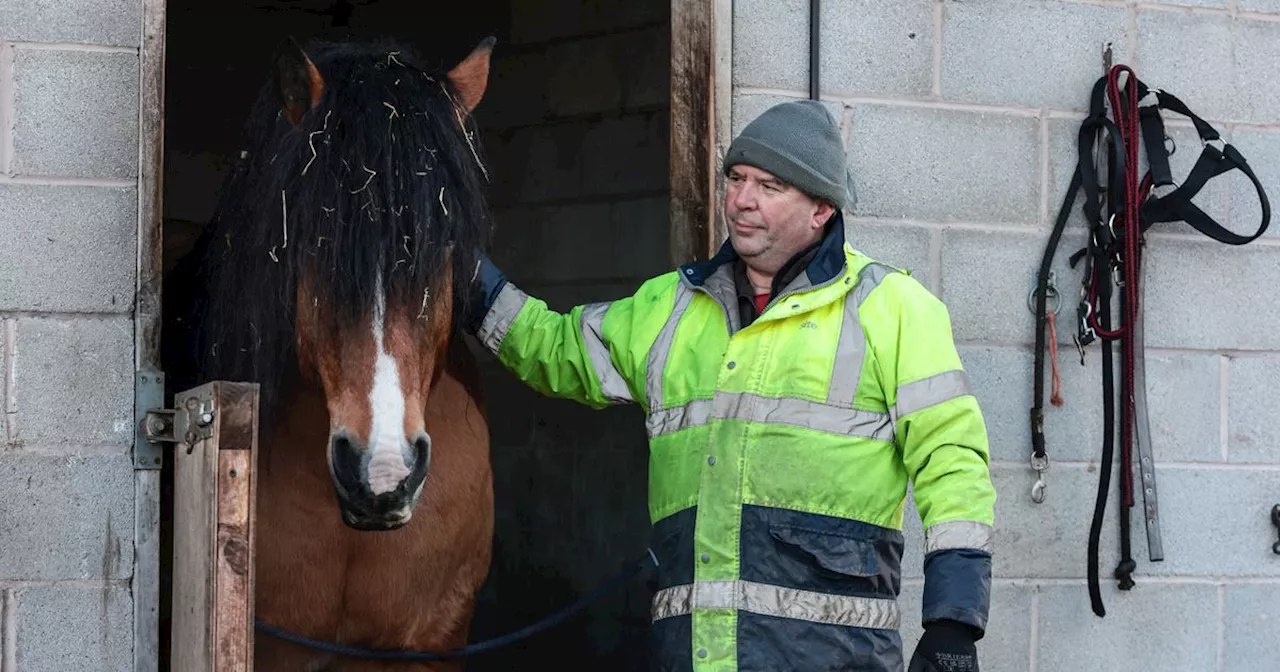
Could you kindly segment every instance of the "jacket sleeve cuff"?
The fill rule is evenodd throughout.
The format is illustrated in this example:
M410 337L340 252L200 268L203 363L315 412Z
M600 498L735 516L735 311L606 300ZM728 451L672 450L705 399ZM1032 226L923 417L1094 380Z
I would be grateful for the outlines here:
M991 555L986 551L968 548L951 548L926 554L924 566L925 581L922 608L922 624L943 619L956 621L973 627L980 637L985 632L989 611L991 576Z
M471 294L467 303L467 313L465 321L467 330L474 334L479 330L483 321L490 312L503 288L507 285L507 280L501 270L497 268L485 254L476 251L477 266L471 287Z

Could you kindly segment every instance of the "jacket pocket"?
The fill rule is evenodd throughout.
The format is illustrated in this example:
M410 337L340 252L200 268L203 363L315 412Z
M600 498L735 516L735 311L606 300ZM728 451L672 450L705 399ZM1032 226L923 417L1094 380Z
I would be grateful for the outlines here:
M656 591L674 586L692 583L694 578L693 545L693 531L696 520L696 510L688 509L661 520L652 527L650 537L651 543L650 548L658 560Z
M773 524L768 530L775 541L792 554L801 556L819 572L837 578L841 576L863 578L876 576L879 572L879 564L874 541L855 538L798 527Z

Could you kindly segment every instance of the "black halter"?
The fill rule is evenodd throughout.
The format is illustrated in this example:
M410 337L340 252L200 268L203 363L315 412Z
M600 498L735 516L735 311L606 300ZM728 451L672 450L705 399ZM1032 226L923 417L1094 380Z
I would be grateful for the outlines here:
M1053 292L1050 269L1078 190L1084 189L1082 209L1091 230L1086 247L1069 257L1073 268L1084 260L1074 339L1083 361L1085 347L1095 340L1101 340L1104 428L1099 485L1088 545L1088 580L1093 612L1105 616L1098 584L1098 547L1114 452L1116 407L1120 415L1121 473L1120 537L1122 558L1114 573L1122 590L1132 589L1135 564L1131 554L1129 511L1133 504L1133 445L1137 442L1150 561L1163 560L1144 381L1141 264L1146 231L1157 222L1182 221L1214 240L1231 245L1244 245L1260 237L1269 226L1270 208L1264 189L1242 155L1211 126L1170 93L1146 87L1128 66L1117 65L1093 85L1089 115L1081 124L1078 137L1078 163L1045 250L1034 291L1036 320L1033 406L1031 410L1032 466L1040 476L1032 495L1036 503L1044 500L1044 473L1050 466L1044 438L1044 361L1047 295ZM1226 229L1191 202L1208 180L1237 168L1255 185L1263 216L1256 232L1246 237ZM1186 179L1163 196L1152 195L1152 189L1174 186L1161 110L1173 111L1192 120L1204 148ZM1112 341L1121 345L1121 390L1117 399L1112 360ZM1112 290L1119 290L1118 326L1112 326ZM1146 152L1148 171L1144 176L1138 170L1139 142ZM1104 160L1104 176L1095 166Z

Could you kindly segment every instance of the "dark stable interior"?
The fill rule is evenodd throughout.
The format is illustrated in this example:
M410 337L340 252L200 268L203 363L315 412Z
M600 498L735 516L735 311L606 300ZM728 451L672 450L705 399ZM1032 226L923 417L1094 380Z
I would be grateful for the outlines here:
M497 38L487 93L475 112L489 172L496 227L492 258L517 285L556 308L622 297L670 266L668 223L669 3L658 0L479 0L439 7L409 0L250 0L239 4L171 0L167 7L164 214L165 269L185 253L212 211L220 182L240 148L242 126L251 102L267 76L272 53L285 37L353 39L393 36L413 46L429 61L451 66L488 35ZM648 542L647 453L642 413L635 406L597 410L536 395L484 353L477 352L483 367L492 441L496 519L492 568L481 594L472 632L473 643L521 629L575 602L643 555ZM646 644L652 574L647 572L607 594L570 620L519 642L470 659L469 670L511 670L540 664L626 671L647 669ZM161 553L172 553L167 537Z

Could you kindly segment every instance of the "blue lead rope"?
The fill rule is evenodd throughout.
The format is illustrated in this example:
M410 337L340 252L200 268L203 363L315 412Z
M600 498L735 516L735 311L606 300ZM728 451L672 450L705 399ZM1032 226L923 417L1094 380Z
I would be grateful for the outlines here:
M446 652L429 652L364 649L312 639L255 620L255 626L258 631L292 643L333 654L357 658L403 661L438 661L468 656L499 648L560 624L608 592L633 578L651 564L656 568L659 564L657 558L651 549L647 549L645 555L622 572L567 607L529 626L505 635Z

